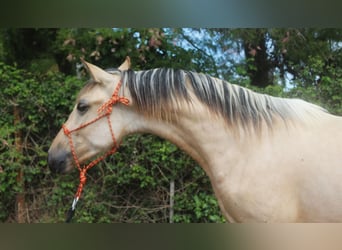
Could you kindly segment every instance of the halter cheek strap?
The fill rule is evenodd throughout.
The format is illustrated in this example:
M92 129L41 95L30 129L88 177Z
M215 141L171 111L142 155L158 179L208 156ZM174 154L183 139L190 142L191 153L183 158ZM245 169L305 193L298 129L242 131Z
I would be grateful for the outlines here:
M89 122L85 123L74 129L69 130L64 123L62 126L64 133L68 138L71 151L74 161L79 172L79 178L80 182L72 204L67 216L66 222L70 222L74 214L76 207L76 205L81 195L83 188L86 183L86 174L87 170L91 168L104 159L108 156L115 153L119 145L118 145L113 131L111 122L110 117L113 109L113 105L117 103L121 103L125 105L129 105L129 100L125 97L119 96L118 92L122 84L121 79L115 89L113 94L111 98L106 102L97 110L98 116ZM108 151L91 162L87 165L81 167L74 145L72 138L72 133L90 125L103 118L107 118L109 128L113 143L113 147Z

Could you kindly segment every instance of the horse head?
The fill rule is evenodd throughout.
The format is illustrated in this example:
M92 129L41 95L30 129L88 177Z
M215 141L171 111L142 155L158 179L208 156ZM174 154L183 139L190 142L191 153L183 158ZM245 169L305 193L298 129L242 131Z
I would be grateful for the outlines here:
M98 155L109 150L118 142L120 142L125 133L125 131L132 118L127 111L127 105L131 105L131 99L128 91L118 86L121 82L121 72L130 68L130 60L128 56L125 61L117 70L113 70L109 73L90 63L82 61L90 75L91 79L83 88L78 95L75 105L68 119L53 141L48 152L48 164L52 172L64 173L70 171L75 164L83 164ZM113 99L115 90L117 91L116 98L124 98L119 96L125 93L124 100L127 102L122 106L123 99Z

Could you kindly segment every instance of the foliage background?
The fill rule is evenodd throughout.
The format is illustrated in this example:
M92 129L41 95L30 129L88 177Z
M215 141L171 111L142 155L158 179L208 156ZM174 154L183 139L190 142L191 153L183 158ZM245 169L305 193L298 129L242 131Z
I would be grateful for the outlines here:
M256 91L277 96L300 98L321 105L334 114L342 115L342 74L341 70L342 34L340 29L117 29L0 29L0 222L63 222L78 184L78 171L68 175L51 175L46 162L49 145L72 108L76 95L88 77L80 67L79 57L105 68L118 66L128 54L131 58L135 70L157 67L171 67L204 72L250 88ZM170 222L169 210L170 182L175 181L174 222L224 222L208 179L201 168L195 162L173 145L160 138L150 135L137 135L126 138L117 154L90 171L88 181L74 218L74 222Z

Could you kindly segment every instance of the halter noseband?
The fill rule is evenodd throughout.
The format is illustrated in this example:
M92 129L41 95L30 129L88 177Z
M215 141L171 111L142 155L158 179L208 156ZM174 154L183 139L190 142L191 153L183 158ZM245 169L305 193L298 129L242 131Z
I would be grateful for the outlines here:
M121 103L125 105L129 105L129 100L125 97L121 96L120 97L118 93L123 81L120 80L117 85L114 91L112 96L109 100L99 107L98 111L98 116L92 120L83 124L76 128L71 130L68 129L64 123L62 126L64 133L68 138L71 151L73 158L75 162L76 166L80 173L79 178L80 182L76 193L75 194L72 206L68 212L66 222L70 222L74 214L76 207L76 205L81 195L84 186L86 182L86 174L87 170L91 168L104 159L108 156L115 153L118 147L118 145L113 131L111 122L110 117L113 109L113 105L117 103ZM113 142L113 147L108 151L102 155L92 161L88 165L81 167L81 166L76 153L71 134L87 126L96 122L106 116L110 132Z

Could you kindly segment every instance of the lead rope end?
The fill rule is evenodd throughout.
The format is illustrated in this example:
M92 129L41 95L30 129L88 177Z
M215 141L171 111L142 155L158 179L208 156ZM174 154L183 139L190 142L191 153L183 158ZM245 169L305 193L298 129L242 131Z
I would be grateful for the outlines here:
M68 223L70 223L72 218L73 218L76 208L76 205L79 199L79 197L75 197L72 204L71 208L69 209L67 213L67 217L65 222Z

